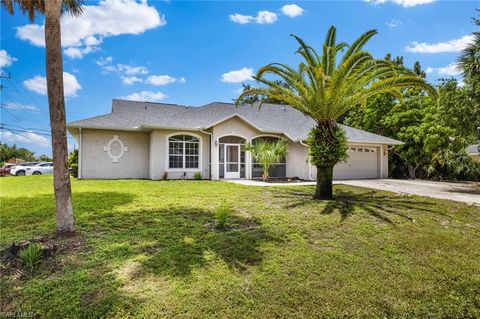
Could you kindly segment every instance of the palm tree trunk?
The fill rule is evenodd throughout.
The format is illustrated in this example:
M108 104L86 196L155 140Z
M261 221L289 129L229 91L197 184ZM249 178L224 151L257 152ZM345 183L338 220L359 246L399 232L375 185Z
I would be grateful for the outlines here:
M70 179L67 159L68 155L65 106L63 79L63 66L61 46L61 37L60 20L62 0L50 0L45 2L45 33L46 55L46 67L47 87L49 107L52 141L52 146L54 169L54 187L56 206L56 215L57 233L62 234L74 232L74 225Z
M326 199L328 200L333 198L333 167L317 167L317 181L315 193L314 198L322 200Z

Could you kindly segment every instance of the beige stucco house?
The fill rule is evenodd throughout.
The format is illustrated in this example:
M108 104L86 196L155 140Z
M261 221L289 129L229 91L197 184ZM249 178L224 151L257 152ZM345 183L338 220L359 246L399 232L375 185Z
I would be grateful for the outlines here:
M77 140L79 152L79 178L88 179L167 179L194 178L195 173L200 173L203 179L253 179L261 176L261 169L250 156L249 152L242 151L241 144L259 139L275 139L284 138L288 140L289 153L283 161L273 166L270 173L272 177L296 177L307 180L316 178L316 169L308 163L307 147L304 142L311 128L315 124L313 120L296 110L288 106L266 104L261 107L255 106L235 106L229 103L212 103L199 107L193 107L171 104L116 100L112 100L112 113L69 123L68 130ZM346 133L349 147L347 162L336 165L334 172L334 179L383 178L388 177L388 149L402 142L346 126L342 126Z

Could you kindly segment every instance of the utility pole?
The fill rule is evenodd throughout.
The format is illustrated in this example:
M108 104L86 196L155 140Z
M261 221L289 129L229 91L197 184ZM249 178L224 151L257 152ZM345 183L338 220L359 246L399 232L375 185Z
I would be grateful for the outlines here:
M11 75L9 71L8 74L4 73L0 73L0 78L3 79L11 79Z
M1 74L0 72L0 79L11 79L11 75L9 71L8 74L2 72ZM4 84L0 84L0 91L1 91L6 87L2 85Z

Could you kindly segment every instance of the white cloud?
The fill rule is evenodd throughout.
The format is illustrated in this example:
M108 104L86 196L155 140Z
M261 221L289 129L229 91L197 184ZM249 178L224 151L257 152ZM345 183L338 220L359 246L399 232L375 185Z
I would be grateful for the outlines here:
M117 64L116 67L119 73L120 72L129 75L144 74L148 74L149 72L147 68L143 66L134 66L122 64Z
M110 73L114 73L118 74L124 85L131 85L138 82L141 83L145 83L158 86L161 86L173 83L185 83L186 81L185 77L176 78L169 75L151 75L146 78L141 78L136 75L145 75L149 73L149 71L146 67L142 66L136 66L124 64L113 64L113 58L109 56L96 61L94 62L101 67L103 73L107 74Z
M223 74L221 80L222 82L231 83L238 83L250 80L252 80L253 73L253 69L244 67L243 69L231 71Z
M0 68L11 66L10 65L14 62L18 60L14 57L10 56L6 50L0 50Z
M178 78L178 79L168 75L151 75L146 79L145 83L152 84L150 85L162 86L173 83L185 83L186 81L184 77Z
M14 143L22 142L23 143L34 144L42 146L50 146L50 141L44 136L31 132L32 131L26 132L16 133L4 130L0 131L0 139L7 142Z
M85 55L92 52L98 51L101 50L97 47L93 46L86 46L84 47L69 47L63 51L65 55L73 59L79 58L80 60Z
M127 85L131 85L137 82L141 82L143 81L142 79L135 76L132 76L128 77L121 77L123 84Z
M63 72L64 89L64 93L65 97L73 97L77 95L77 91L82 88L74 75L67 72ZM43 95L47 95L47 89L46 78L41 76L35 76L34 78L26 80L23 83L26 88L32 91Z
M105 57L107 58L101 57L100 60L95 61L96 64L100 66L105 66L103 65L111 64L113 60L114 59L110 56Z
M445 42L441 42L430 44L423 42L424 43L413 42L408 46L404 49L408 52L423 53L437 53L454 52L458 52L464 49L468 44L474 40L474 35L465 35L463 37Z
M259 11L256 17L256 22L259 24L270 24L275 22L278 18L276 14L268 11Z
M103 73L115 73L132 76L132 75L147 74L149 73L148 69L143 66L136 66L125 64L112 64L113 58L109 57L105 58L102 58L95 63L100 65Z
M230 20L236 23L243 24L253 23L262 24L271 24L278 20L278 16L274 13L269 11L264 10L266 11L259 11L255 17L248 15L244 15L236 13L234 14L229 15Z
M253 16L243 15L237 13L229 15L230 20L236 23L243 24L247 24L252 22L256 19Z
M436 73L439 75L455 76L459 75L463 72L462 71L455 62L450 64L444 67L437 67L439 68L430 67L426 69L426 73Z
M392 30L398 27L402 24L402 21L398 20L394 20L396 19L392 20L386 23L387 27L391 30Z
M39 94L46 95L47 93L46 78L41 76L35 76L34 78L26 80L23 83L26 88Z
M149 30L165 25L166 21L153 6L149 6L145 1L124 0L120 1L116 0L103 0L97 5L87 5L83 7L84 13L76 18L67 14L62 16L61 30L62 34L62 46L66 47L65 54L70 57L75 58L80 58L85 54L98 50L97 46L102 43L103 38L125 34L137 35ZM17 37L23 40L27 41L36 46L45 46L44 39L44 25L33 24L17 27ZM79 50L68 49L73 47Z
M119 97L122 99L138 101L144 101L157 102L162 100L168 97L168 96L159 91L155 92L149 91L142 91L140 92L132 93L132 94L125 96Z
M36 111L38 110L37 107L33 106L34 105L23 104L15 102L8 102L4 104L2 104L2 107L9 109L16 110L21 110L21 109L25 110Z
M385 4L383 3L391 2L402 6L406 8L409 7L431 3L437 0L364 0L364 2L370 3L374 5Z
M281 9L282 13L292 18L295 17L302 15L304 11L304 9L299 6L295 4L287 4L289 5L284 5Z

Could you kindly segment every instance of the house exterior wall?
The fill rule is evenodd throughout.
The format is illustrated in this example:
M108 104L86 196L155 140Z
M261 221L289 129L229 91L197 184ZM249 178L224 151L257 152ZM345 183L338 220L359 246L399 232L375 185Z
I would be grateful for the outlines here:
M210 174L209 155L210 135L201 132L195 131L157 130L152 130L149 137L150 153L149 178L155 180L164 179L165 176L168 179L179 179L184 178L189 179L193 179L196 172L201 172L203 179L210 179ZM183 134L197 136L200 140L200 167L197 169L190 169L186 170L182 169L170 169L167 167L168 161L168 145L167 138L173 135L181 135Z
M247 142L251 142L254 138L262 136L272 136L280 138L283 135L263 133L249 124L239 117L233 117L216 125L212 129L213 143L211 152L212 164L212 180L219 180L219 165L218 161L219 155L219 146L218 139L224 136L238 136L244 138ZM250 153L246 151L245 162L246 179L251 179L251 171L252 159ZM287 172L289 163L287 158Z
M309 179L310 165L308 162L308 154L306 146L292 141L288 141L288 152L286 160L287 162L287 168L286 172L287 177L297 177L301 179Z
M333 179L338 179L373 178L388 178L388 150L387 152L388 145L348 143L348 148L364 148L375 149L375 153L359 153L348 151L350 157L349 158L346 163L340 163L335 166L334 169ZM316 167L312 166L312 179L316 179L317 173ZM369 164L376 164L376 168L371 165ZM348 167L354 164L354 168Z
M210 135L199 131L154 130L147 132L84 129L80 132L76 131L70 131L80 144L79 161L80 178L91 179L119 179L124 178L141 179L146 178L157 180L165 178L170 179L193 179L196 172L201 172L203 179L219 180L219 146L216 142L220 137L232 135L241 137L250 142L255 138L262 136L268 136L283 137L280 135L263 133L250 125L238 117L233 117L211 128L208 132L212 134L212 145L210 145ZM176 134L188 134L200 138L200 168L188 170L179 169L173 170L167 168L168 158L168 137ZM298 177L302 179L316 179L316 168L307 163L308 153L306 147L300 143L292 141L288 141L289 152L286 159L286 176L291 177ZM368 147L376 149L375 156L377 174L371 178L388 178L388 162L387 145L350 143L348 147ZM116 164L104 149L116 134L128 149ZM338 164L334 170L334 179L355 178L356 173L345 177L342 167L346 164ZM249 152L246 152L245 165L245 178L251 179L251 165L252 159ZM366 165L372 160L373 152L371 157L366 156L352 157L351 160L362 161ZM112 153L119 153L117 149ZM362 174L360 169L358 177ZM362 168L362 163L358 166Z
M140 132L105 130L82 129L81 136L76 140L81 142L79 156L81 174L80 178L89 179L140 179L149 178L149 133ZM104 149L116 134L128 149L118 160L118 162L113 162L113 160ZM114 156L120 154L120 149L118 144L113 143L111 147L111 152Z

